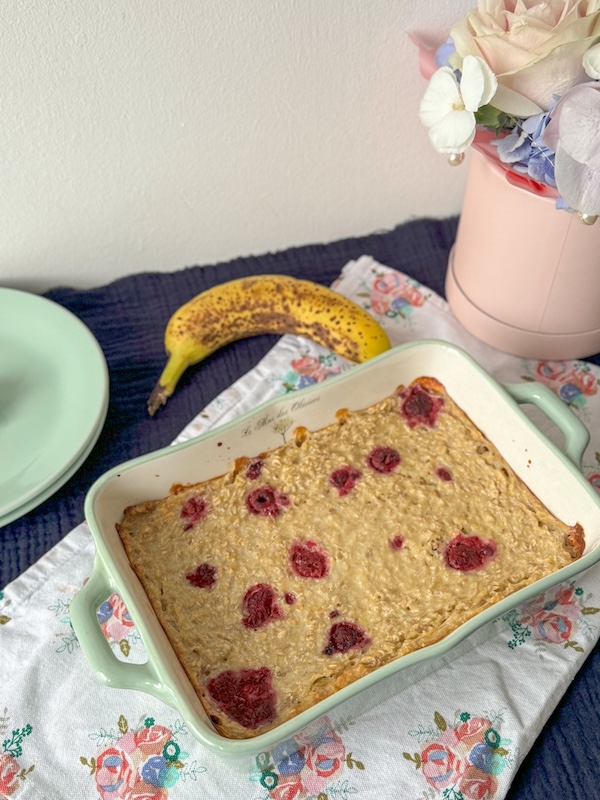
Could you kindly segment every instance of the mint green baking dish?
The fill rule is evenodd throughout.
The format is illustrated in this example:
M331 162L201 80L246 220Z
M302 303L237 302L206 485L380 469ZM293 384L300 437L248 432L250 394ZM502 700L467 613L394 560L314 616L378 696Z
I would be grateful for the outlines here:
M286 740L325 714L356 715L403 688L422 674L433 669L439 656L447 656L469 636L477 644L482 626L543 591L591 566L600 559L600 497L581 473L581 461L590 438L587 429L556 395L539 383L500 385L463 350L442 341L424 340L399 346L322 384L272 400L236 420L195 439L128 462L107 472L91 488L86 498L85 515L95 541L96 554L92 576L71 603L71 620L83 651L98 679L108 686L147 692L177 710L196 739L211 752L232 760L253 758ZM272 423L283 414L295 426L318 429L332 422L340 407L363 408L386 396L397 387L425 374L437 378L472 420L497 447L514 470L553 513L568 524L580 523L586 531L586 548L581 559L484 610L440 642L404 656L380 668L267 733L245 740L229 740L215 731L157 619L137 577L131 569L115 527L128 505L166 496L173 484L198 482L225 472L237 457L265 451L281 445L281 435ZM101 632L97 617L98 608L116 591L123 598L148 654L144 664L131 664L118 660ZM561 450L542 433L520 407L531 404L546 415L563 435L564 443Z

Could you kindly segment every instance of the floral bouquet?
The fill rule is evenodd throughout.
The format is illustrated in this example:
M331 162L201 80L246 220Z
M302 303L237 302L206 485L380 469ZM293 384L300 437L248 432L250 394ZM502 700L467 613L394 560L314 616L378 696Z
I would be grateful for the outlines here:
M430 80L420 106L420 117L435 148L448 156L451 165L461 163L465 151L472 145L506 169L508 179L540 194L555 197L557 207L577 212L584 223L592 224L600 214L600 0L477 0L478 5L450 30L448 40L435 50L421 45L420 68Z

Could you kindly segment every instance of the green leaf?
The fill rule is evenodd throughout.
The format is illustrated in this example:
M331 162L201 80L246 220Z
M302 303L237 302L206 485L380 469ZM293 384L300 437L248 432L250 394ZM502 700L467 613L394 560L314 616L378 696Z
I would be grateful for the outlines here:
M365 771L364 770L365 768L363 763L360 761L355 761L355 767L356 765L357 769Z
M503 112L496 108L490 105L484 105L475 113L476 123L497 133L504 129L511 129L515 127L515 123L513 119Z
M92 775L95 773L96 769L96 763L95 758L91 758L90 762L88 762L87 758L83 757L80 757L80 761L83 765L88 767L89 769L90 767L90 774Z
M128 657L130 653L131 648L129 643L126 639L122 639L119 643L119 647L122 654L126 657Z
M434 720L436 725L440 731L444 732L447 728L447 723L443 717L440 713L436 711L434 715Z
M587 607L582 609L582 614L587 615L591 615L596 614L600 612L600 608L592 607Z
M501 756L507 756L509 751L504 748L500 747L493 752Z
M421 765L421 759L419 753L414 753L414 755L410 755L410 754L404 751L403 756L406 760L411 761L415 763L415 769L419 769Z
M8 616L6 615L0 615L0 625L3 625L8 623L12 619Z
M122 734L126 734L128 731L128 723L126 719L122 714L119 718L118 722L118 726L119 730Z

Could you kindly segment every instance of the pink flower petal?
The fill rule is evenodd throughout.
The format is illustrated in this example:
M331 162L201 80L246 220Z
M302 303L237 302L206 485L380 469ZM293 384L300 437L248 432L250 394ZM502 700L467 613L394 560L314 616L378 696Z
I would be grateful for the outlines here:
M572 208L580 212L590 215L600 215L600 170L590 170L587 166L572 159L560 146L555 158L555 171L557 187L565 202Z
M561 109L559 125L559 138L560 146L570 157L594 170L600 169L600 86L585 84L569 92L561 104Z

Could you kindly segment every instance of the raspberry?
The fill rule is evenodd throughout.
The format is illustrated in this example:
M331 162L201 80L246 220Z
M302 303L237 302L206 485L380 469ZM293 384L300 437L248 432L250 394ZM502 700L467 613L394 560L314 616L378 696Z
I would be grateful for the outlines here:
M326 577L329 573L329 558L326 552L315 542L308 540L304 542L297 541L292 544L289 551L290 565L293 573L300 577L305 578L320 579Z
M182 530L187 531L193 528L196 524L207 516L210 510L207 502L202 496L193 496L188 499L181 508L180 517L186 521Z
M323 651L323 655L332 655L335 653L344 653L356 648L363 648L370 644L370 639L364 630L359 626L351 622L339 622L333 624L330 629L328 643Z
M262 667L258 669L225 670L207 682L208 691L215 704L230 718L245 728L253 730L264 724L274 721L276 714L276 693L273 687L271 670L267 667Z
M393 448L385 446L380 446L373 449L367 458L368 465L374 470L380 473L391 473L401 462L401 457L398 451Z
M452 482L453 478L451 472L447 468L443 467L436 468L436 474L439 479L445 482Z
M245 593L242 604L243 614L242 623L247 628L255 630L279 619L283 618L283 613L277 602L277 594L273 588L267 584L261 583L250 587Z
M404 537L398 534L393 537L389 542L391 549L397 551L402 549L404 545Z
M459 533L446 545L444 556L446 564L453 569L463 572L479 569L495 557L497 550L496 544L491 540L485 541L476 535L468 536Z
M329 479L331 485L337 489L340 497L347 495L354 489L358 480L362 477L362 473L356 468L349 466L344 466L332 472Z
M433 428L435 426L439 412L444 404L444 398L429 394L421 385L417 384L401 392L399 396L402 400L401 408L401 412L410 428L414 428L419 424L423 424Z
M246 469L245 475L247 479L252 480L256 480L260 475L262 471L265 462L261 459L256 459L250 463Z
M284 596L285 603L289 605L292 605L296 603L297 599L295 593L291 592L286 592Z
M246 504L249 511L254 514L262 516L277 517L282 513L282 508L288 506L290 502L288 494L281 493L275 488L271 486L262 486L250 492L246 498Z
M199 588L211 588L216 582L216 576L217 568L207 563L203 563L197 567L194 571L189 573L185 576L188 582Z

